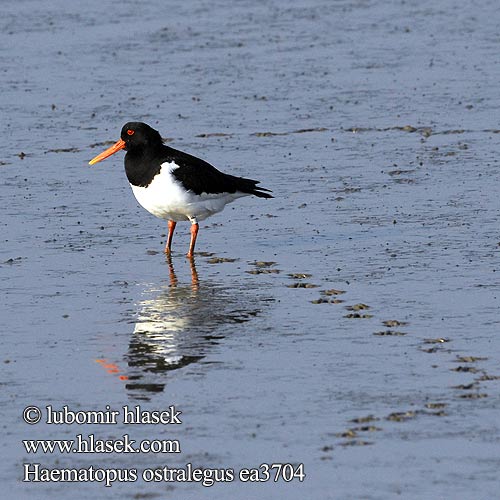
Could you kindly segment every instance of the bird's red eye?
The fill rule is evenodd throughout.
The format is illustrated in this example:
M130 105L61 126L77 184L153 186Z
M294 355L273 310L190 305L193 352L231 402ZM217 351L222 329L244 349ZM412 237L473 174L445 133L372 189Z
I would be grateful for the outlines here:
M130 129L128 129L127 132L128 135L131 136L135 133L135 131Z

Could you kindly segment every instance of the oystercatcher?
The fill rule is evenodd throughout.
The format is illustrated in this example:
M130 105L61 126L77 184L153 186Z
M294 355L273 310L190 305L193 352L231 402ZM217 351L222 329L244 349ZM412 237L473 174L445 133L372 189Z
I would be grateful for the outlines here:
M165 145L158 131L141 122L129 122L123 126L120 139L112 146L91 160L88 164L92 165L123 149L127 151L124 161L126 174L136 199L147 211L160 218L168 220L168 235L164 253L170 254L173 235L177 222L187 220L191 221L191 239L187 256L192 258L199 228L198 222L224 209L225 205L243 196L252 195L263 198L272 198L270 190L257 186L258 181L222 173L214 167L203 160Z

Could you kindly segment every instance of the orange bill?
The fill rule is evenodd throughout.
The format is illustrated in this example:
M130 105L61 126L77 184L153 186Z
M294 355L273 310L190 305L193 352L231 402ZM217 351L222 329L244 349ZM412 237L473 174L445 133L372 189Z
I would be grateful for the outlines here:
M108 157L125 147L125 143L122 139L118 140L115 144L98 155L92 159L88 164L92 165L103 160Z

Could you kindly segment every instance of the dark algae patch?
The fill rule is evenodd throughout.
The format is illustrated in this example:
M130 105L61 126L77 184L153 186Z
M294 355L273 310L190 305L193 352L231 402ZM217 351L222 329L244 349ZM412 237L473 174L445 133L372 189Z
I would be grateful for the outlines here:
M374 332L373 335L378 336L403 336L407 335L407 333L399 331L391 330L384 330L386 331L382 331Z

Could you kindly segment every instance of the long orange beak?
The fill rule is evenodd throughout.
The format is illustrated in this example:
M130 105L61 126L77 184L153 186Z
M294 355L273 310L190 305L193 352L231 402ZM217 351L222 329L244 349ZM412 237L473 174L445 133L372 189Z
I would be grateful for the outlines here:
M121 139L118 141L112 146L95 157L88 163L92 165L103 160L108 157L120 150L125 148L125 142Z

